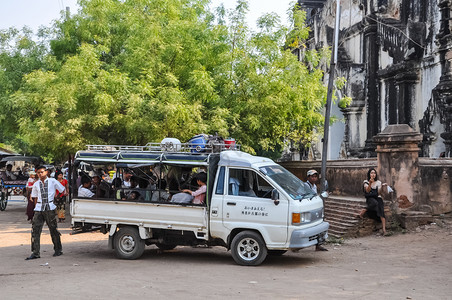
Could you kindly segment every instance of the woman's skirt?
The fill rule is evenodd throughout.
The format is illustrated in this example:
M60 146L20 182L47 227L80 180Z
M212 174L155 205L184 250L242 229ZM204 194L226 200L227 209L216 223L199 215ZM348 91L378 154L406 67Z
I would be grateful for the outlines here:
M376 220L380 220L380 218L385 218L384 209L384 203L381 197L367 197L366 200L367 208L367 212L369 217Z

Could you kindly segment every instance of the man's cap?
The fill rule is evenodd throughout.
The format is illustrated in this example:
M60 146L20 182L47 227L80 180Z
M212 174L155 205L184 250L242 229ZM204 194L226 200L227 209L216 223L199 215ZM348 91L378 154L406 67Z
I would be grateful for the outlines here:
M307 176L311 176L315 174L317 174L319 173L315 170L310 170L307 172Z

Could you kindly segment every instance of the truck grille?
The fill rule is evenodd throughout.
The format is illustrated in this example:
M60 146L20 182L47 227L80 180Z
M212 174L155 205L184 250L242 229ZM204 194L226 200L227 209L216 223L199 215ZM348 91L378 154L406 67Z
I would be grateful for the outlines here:
M311 222L316 222L318 220L323 220L324 215L324 211L323 207L316 210L311 211Z

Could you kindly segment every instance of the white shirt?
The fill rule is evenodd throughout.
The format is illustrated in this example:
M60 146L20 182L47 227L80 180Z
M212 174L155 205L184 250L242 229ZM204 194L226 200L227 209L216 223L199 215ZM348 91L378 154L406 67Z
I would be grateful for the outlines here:
M123 188L130 188L131 186L130 180L128 181L123 180L122 185Z
M317 189L317 185L316 184L312 184L308 181L306 182L313 192L316 194L318 193Z
M48 199L50 211L56 209L56 207L53 202L55 195L57 189L61 194L65 191L65 187L55 179L53 178L46 178L43 183L44 185L46 181L48 185ZM41 211L42 198L41 197L41 191L40 184L41 180L37 180L33 185L31 195L32 198L38 198L37 201L34 211Z
M94 193L88 189L84 187L81 185L78 190L78 197L85 197L90 198L94 196Z

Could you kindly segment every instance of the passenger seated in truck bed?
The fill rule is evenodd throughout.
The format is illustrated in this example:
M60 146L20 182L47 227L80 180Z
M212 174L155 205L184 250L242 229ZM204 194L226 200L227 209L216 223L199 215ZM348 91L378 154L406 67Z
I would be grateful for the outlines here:
M158 182L157 186L158 188L157 190L153 191L151 201L154 202L161 202L161 201L165 202L170 200L171 199L171 195L167 192L166 193L166 189L167 183L166 185L166 180L162 179L161 178Z
M81 185L78 190L78 197L83 197L90 198L94 196L94 193L90 191L91 184L91 180L90 178L86 176L82 176L81 179Z
M122 179L118 177L116 177L112 182L112 193L114 196L115 200L126 200L126 197L122 189Z
M207 188L206 184L207 182L207 174L203 172L196 174L197 183L199 187L196 191L190 191L192 190L186 189L182 190L183 193L187 193L193 197L192 203L195 204L204 204ZM176 196L174 194L173 198Z
M138 191L131 191L128 196L127 199L127 201L143 201L143 199Z
M95 175L92 179L93 184L94 182L93 191L94 192L96 198L109 198L110 196L110 188L109 184L101 179L100 175Z

